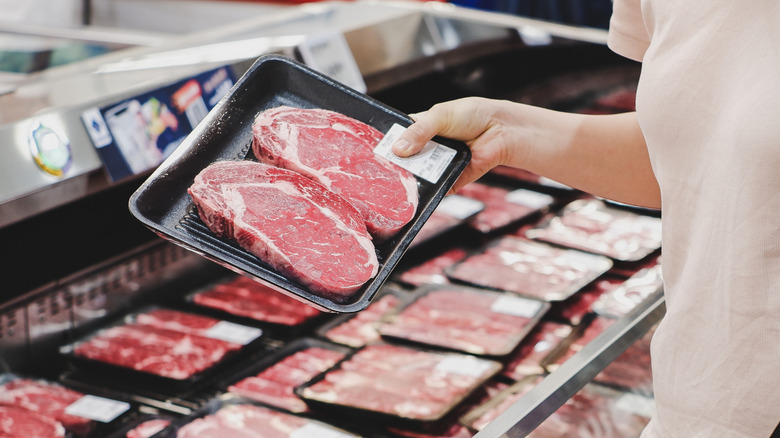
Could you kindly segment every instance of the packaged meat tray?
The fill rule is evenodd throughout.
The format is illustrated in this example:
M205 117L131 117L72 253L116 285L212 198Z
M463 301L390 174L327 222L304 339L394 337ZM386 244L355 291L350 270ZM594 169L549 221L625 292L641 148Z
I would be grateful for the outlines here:
M591 306L593 311L600 315L612 318L619 318L623 316L645 300L651 295L660 292L663 288L663 282L661 264L656 266L639 271L615 288L600 296Z
M407 268L398 274L398 281L415 287L430 284L446 284L450 282L445 272L446 269L467 256L468 254L467 249L456 247L447 250L417 264Z
M386 338L479 355L494 356L504 356L512 352L540 320L550 306L548 302L518 296L514 294L454 285L432 285L419 288L411 301L392 313L379 324L379 333Z
M527 437L547 438L590 437L607 437L617 438L638 437L648 422L654 409L652 399L593 384L588 384L568 400L555 412L530 433ZM542 380L542 376L531 376L511 386L482 405L462 417L461 422L476 432L480 430L518 401Z
M413 427L440 420L501 369L499 362L465 354L425 350L407 346L379 343L367 345L309 383L299 387L296 391L313 409L334 414L375 421L402 427Z
M317 329L318 336L339 344L346 345L355 349L380 340L378 329L379 321L400 305L405 298L406 293L396 288L385 286L370 305L364 310L355 314L341 315L326 323Z
M293 392L296 387L306 383L344 358L351 350L347 348L311 338L301 338L287 345L281 350L252 365L230 378L230 382L222 385L227 391L247 399L293 413L302 413L307 411L307 405Z
M505 181L513 183L521 182L535 189L539 189L551 192L560 193L572 193L576 191L568 186L538 175L524 169L501 165L495 167L486 174L487 179Z
M547 318L564 322L573 325L579 325L588 314L593 312L592 305L611 291L620 286L626 279L605 275L585 287L564 301L554 303L547 315Z
M595 199L580 199L570 203L558 214L545 223L526 232L526 236L530 238L607 256L615 260L624 261L639 261L661 248L661 218L642 215L622 209L607 206L603 201Z
M340 438L357 438L358 436L351 432L311 418L295 415L257 404L247 400L228 395L213 399L189 417L177 422L173 426L160 434L158 438L224 438L228 437L245 438L292 438L315 437Z
M38 378L19 376L11 373L0 375L0 436L17 437L39 437L43 438L68 437L89 438L106 436L108 431L127 421L132 405L126 401L111 399L75 390L58 383Z
M546 357L554 352L562 342L564 342L573 331L573 327L569 325L545 320L540 322L523 340L518 348L506 359L506 364L500 375L515 381L519 381L529 376L546 373L542 365Z
M512 292L522 295L547 301L563 301L609 270L613 262L607 257L574 250L565 249L515 236L505 236L496 239L446 270L446 274L451 279L477 286Z
M557 348L544 358L542 365L547 372L552 372L567 360L573 356L615 322L614 319L604 317L591 313L583 321L564 341L559 344Z
M649 397L653 397L653 383L652 370L650 364L650 345L652 337L655 331L655 326L640 339L628 347L625 351L602 370L592 381Z
M512 189L503 186L476 181L467 185L458 191L459 195L477 200L484 204L485 208L469 221L469 226L480 233L485 234L496 232L516 224L525 219L535 214L546 212L556 200L552 196L534 191L521 188Z
M195 291L187 297L187 301L203 310L207 309L213 311L212 315L216 317L231 317L248 325L262 324L267 327L282 328L276 332L282 332L292 335L309 327L319 321L323 313L309 305L277 291L264 284L240 275L222 280L203 289Z
M405 251L470 160L470 151L464 143L439 138L410 163L418 167L402 172L412 172L416 207L407 224L389 234L376 231L370 223L364 233L353 221L352 208L364 217L365 209L359 206L339 207L337 215L324 214L342 203L334 200L335 188L313 180L307 184L289 174L311 175L302 168L288 169L297 160L277 154L263 143L264 135L253 140L255 130L271 125L255 120L270 109L287 113L294 129L277 131L273 134L310 131L315 125L297 125L296 116L313 111L327 111L330 117L353 120L324 128L328 136L341 135L358 125L384 136L371 160L379 156L390 161L394 159L389 147L398 130L412 123L409 117L290 59L269 54L258 59L221 101L182 143L132 195L129 204L132 214L156 233L229 268L324 311L350 313L364 310L391 273ZM192 195L196 178L203 170L218 164L231 172L248 172L259 180L248 181L246 176L231 180L226 172L200 176L198 186L207 191L211 177L217 177L215 201L220 208L210 211L195 208L193 200L197 198L203 208L205 197ZM277 197L259 197L258 190L278 191L289 202L307 211L306 215L275 215L267 235L260 232L266 228L255 213ZM297 256L288 265L292 252L268 252L268 257L259 257L246 248L258 251L272 242L287 244L290 240L280 238L285 223L296 230L296 241L307 243L309 264L302 265ZM336 246L335 234L350 236L338 263L312 250L311 241ZM397 190L382 191L385 181L363 178L345 186L377 189L375 200L381 204L387 195L397 195ZM221 208L234 203L220 204L229 196L248 200L240 216L225 216ZM340 280L324 281L340 276L344 266L354 266L355 275L350 282ZM297 226L298 222L309 217L309 213L317 217L316 225ZM268 186L276 177L289 182L282 193L281 186ZM325 189L298 191L287 188L319 185ZM228 237L235 229L248 233L237 240ZM310 265L327 272L327 276L316 277ZM398 206L394 202L382 211L393 211ZM311 283L315 277L323 279L321 283ZM314 174L322 174L323 169L314 169ZM203 215L215 221L203 222ZM352 170L364 168L353 163ZM372 241L364 236L374 233ZM355 270L364 265L366 270Z
M476 216L485 209L485 204L478 200L455 194L445 196L415 237L411 243L410 248L415 248L433 241L436 241L455 232L455 230L460 230L462 226L469 226Z
M110 373L122 377L121 382L131 379L146 386L185 387L215 373L219 367L236 361L239 352L265 349L262 329L242 325L204 315L166 308L152 307L127 316L120 321L98 330L71 344L63 346L60 350L77 368L89 369L102 374Z
M140 413L131 420L114 432L105 436L105 438L150 438L160 436L163 431L172 426L179 417L165 414Z

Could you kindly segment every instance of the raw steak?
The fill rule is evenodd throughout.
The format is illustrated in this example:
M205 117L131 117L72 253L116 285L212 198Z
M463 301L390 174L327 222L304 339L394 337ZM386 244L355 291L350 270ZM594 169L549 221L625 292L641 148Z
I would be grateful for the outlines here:
M296 387L309 381L315 376L331 367L344 357L343 353L319 347L309 347L288 356L254 376L248 377L230 386L228 391L252 400L261 402L296 413L307 412L307 405L293 392Z
M590 284L564 301L554 303L547 317L553 319L561 320L573 325L578 325L584 318L588 314L592 312L592 304L597 301L606 294L618 287L624 280L619 278L609 277L607 278L602 278Z
M563 249L517 237L507 236L493 241L491 245L461 261L447 271L448 276L457 280L486 287L509 291L549 301L560 301L567 298L608 270L613 264L607 257L571 250Z
M135 315L135 322L145 325L191 334L208 337L208 330L218 324L221 320L207 316L169 309L157 308Z
M376 328L377 322L400 303L400 299L392 294L386 294L372 302L365 310L357 313L353 316L349 316L345 321L331 328L325 332L324 336L332 341L348 346L357 348L378 340L380 336Z
M223 407L212 414L196 419L180 428L176 438L269 438L314 437L320 436L349 438L355 435L317 421L280 412L259 406L244 404L236 404Z
M499 363L457 353L440 353L387 344L371 344L358 351L338 367L328 372L324 379L304 388L302 394L305 399L410 419L428 421L440 419L472 391L494 374L501 367Z
M661 265L657 265L651 268L641 270L636 273L619 286L600 296L598 300L592 303L592 310L601 315L614 318L619 318L623 316L645 300L650 295L662 289L663 285L662 272Z
M381 132L366 124L336 112L320 109L304 109L281 106L264 111L257 116L253 125L253 151L258 160L293 170L317 181L345 198L355 206L364 218L368 231L379 239L384 239L396 233L415 216L418 202L417 181L411 173L375 154L373 150L383 136Z
M551 363L545 363L545 369L549 372L553 371L567 360L573 356L615 322L616 321L612 319L598 316L594 316L581 331L572 334L569 338L574 338L570 343L567 339L568 344L566 350L561 354L556 354L555 357L548 357L548 359L553 359Z
M245 277L239 276L232 280L217 285L205 291L197 293L192 298L192 302L205 307L215 308L234 315L271 323L289 326L299 325L321 314L320 311L293 298L278 292L265 285Z
M445 287L441 289L428 291L398 313L392 315L379 329L382 335L461 351L474 354L499 355L506 355L515 348L545 308L542 302L496 292L477 290L470 290Z
M486 207L469 221L469 226L482 233L489 233L516 223L521 220L550 206L554 200L551 196L523 189L512 191L506 188L477 182L472 182L461 189L457 194L481 201Z
M69 432L79 434L87 434L94 426L93 420L72 415L66 414L65 409L78 400L82 398L84 394L53 383L25 378L9 380L0 387L0 405L22 408L50 418L62 424ZM54 430L59 430L58 428L37 423L47 431L50 427Z
M569 204L545 225L525 232L527 237L607 256L614 259L624 261L638 261L661 247L661 219L606 206L604 202L594 199L580 199Z
M358 289L378 272L378 261L373 243L358 212L342 198L319 184L292 171L250 161L221 161L211 165L198 174L189 190L202 220L218 236L233 239L241 246L280 272L300 282L312 291L342 301Z
M542 363L544 359L560 345L572 332L572 326L548 321L543 321L533 329L531 333L523 340L519 347L510 357L501 374L515 381L519 381L528 376L545 373Z
M50 417L31 411L25 409L8 406L0 406L0 438L24 438L28 437L43 438L65 438L65 429L62 424Z
M453 248L403 272L400 276L400 281L414 286L418 286L426 284L444 284L449 283L445 270L468 255L466 249L457 248Z
M186 379L213 366L228 353L240 349L240 345L201 336L158 327L133 323L109 328L101 331L76 347L74 351L74 355L175 379Z
M154 419L148 420L140 424L126 433L126 438L149 438L168 427L172 421L166 419L158 418Z

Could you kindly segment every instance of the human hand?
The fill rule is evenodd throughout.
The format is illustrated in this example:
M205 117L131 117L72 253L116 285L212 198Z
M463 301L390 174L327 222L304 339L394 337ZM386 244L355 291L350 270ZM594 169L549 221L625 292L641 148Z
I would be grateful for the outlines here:
M411 115L414 122L398 139L393 145L393 151L397 156L406 157L416 154L436 135L465 142L471 150L472 156L470 162L449 192L454 193L467 184L476 180L497 165L512 162L511 156L520 152L517 127L520 125L510 107L516 105L509 102L472 97L436 104L427 111Z

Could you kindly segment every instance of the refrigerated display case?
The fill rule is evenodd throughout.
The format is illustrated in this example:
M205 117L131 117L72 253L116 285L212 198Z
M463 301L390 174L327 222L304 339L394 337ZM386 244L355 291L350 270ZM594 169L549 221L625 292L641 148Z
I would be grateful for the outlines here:
M514 16L462 8L442 3L326 2L267 11L200 32L151 38L129 38L124 46L111 40L110 49L64 65L23 73L6 83L0 102L0 239L4 242L6 282L0 296L0 356L6 371L48 379L77 389L132 401L135 415L125 426L142 418L159 416L180 418L203 409L219 392L215 383L297 339L318 334L314 325L298 330L276 324L258 324L268 335L262 347L245 354L238 363L217 370L218 378L191 385L142 387L75 366L61 348L150 304L171 305L188 310L205 311L185 299L228 276L222 267L160 238L131 216L126 205L131 194L261 54L276 54L303 61L300 51L313 49L306 43L324 36L346 43L350 52L318 58L322 69L324 62L355 63L367 95L407 113L423 110L439 101L470 95L510 99L570 111L608 112L623 111L638 77L638 66L611 53L605 46L606 36L602 30L572 27ZM524 396L475 434L481 437L527 435L650 330L664 315L663 295L659 286L548 374ZM520 233L577 198L589 196L569 189L493 174L490 183L540 191L558 202L504 232ZM456 227L447 235L410 248L403 260L410 267L457 242L472 250L492 237ZM656 264L657 252L649 259L616 263L616 278L626 279L649 264ZM147 148L150 161L140 163L130 147ZM408 292L413 288L399 277L389 282ZM318 321L335 320L337 316L324 314ZM654 218L654 211L636 213Z

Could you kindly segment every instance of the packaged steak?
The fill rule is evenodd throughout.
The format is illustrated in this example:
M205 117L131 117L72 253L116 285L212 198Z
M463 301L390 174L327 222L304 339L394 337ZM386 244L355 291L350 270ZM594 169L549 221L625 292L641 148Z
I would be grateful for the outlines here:
M505 236L496 239L446 270L447 276L455 280L473 285L506 291L546 301L562 301L569 297L610 269L612 261L606 257L575 250L565 249L515 236Z
M306 383L319 374L329 369L342 359L351 351L347 348L310 338L300 338L259 362L249 367L230 379L232 383L227 385L227 391L242 397L293 413L302 413L307 411L307 405L294 393L294 389L298 386Z
M480 212L484 210L485 206L481 201L468 197L455 194L445 196L412 241L409 248L412 249L430 242L437 241L464 226L468 226Z
M602 370L592 381L625 390L652 398L653 392L653 384L652 371L650 363L650 343L655 330L654 326L641 338L629 346L625 351Z
M454 285L433 285L420 287L415 291L413 299L384 319L379 326L379 332L383 337L480 355L503 356L512 352L539 321L550 306L548 302L518 296L514 294Z
M427 284L446 284L450 282L445 272L445 270L468 255L467 249L456 247L447 250L405 270L400 273L398 280L403 283L414 286L421 286Z
M543 360L542 365L547 372L552 372L567 360L573 356L615 322L614 319L604 317L594 314L589 314L579 326L552 352Z
M243 276L235 276L208 287L204 290L197 291L189 296L188 300L195 305L210 309L252 321L283 326L289 329L293 327L301 327L316 320L322 312L300 301L272 289L268 286Z
M501 375L515 381L519 381L529 376L543 374L545 370L542 364L547 356L553 353L561 343L566 340L573 330L571 325L543 320L523 339L520 345L508 358Z
M519 181L531 185L556 191L571 192L575 191L571 187L557 182L548 178L540 176L524 169L501 165L499 165L490 170L487 175L493 179L500 179L509 180L514 182Z
M213 399L192 415L161 434L160 438L271 438L291 438L314 437L341 438L354 438L358 436L345 430L317 420L284 412L239 398L228 396Z
M654 410L653 399L593 384L587 384L531 432L527 437L544 438L592 437L618 438L637 437L647 424ZM541 377L532 376L519 382L463 417L462 421L475 431L479 431L520 400L541 381Z
M526 232L527 237L548 242L567 247L603 255L619 261L638 261L653 253L661 247L661 218L642 215L623 209L607 206L603 201L595 199L579 199L570 203L559 213L546 222Z
M401 426L419 425L441 419L501 369L499 362L465 354L425 350L408 346L377 343L365 346L311 382L298 388L297 393L313 408L329 412L333 415L346 415Z
M166 308L150 308L127 316L121 321L97 330L74 343L62 347L60 351L80 367L109 372L123 372L133 377L145 377L159 382L184 384L199 380L213 371L215 366L235 359L238 352L249 348L254 349L263 343L262 329L238 324L204 315Z
M501 186L476 181L466 185L457 194L480 201L484 204L485 208L469 221L469 226L481 233L486 234L509 227L534 214L547 211L554 202L554 198L549 195L525 189L511 189Z
M645 300L651 295L660 291L663 289L663 282L661 264L650 268L640 270L615 288L600 296L591 306L593 311L600 315L612 318L619 318L623 316Z
M318 335L333 342L351 347L358 348L370 343L380 341L380 335L377 328L380 320L402 303L405 293L387 286L380 290L380 295L364 310L355 314L343 315L337 317L325 324L316 331Z
M488 424L495 420L498 416L520 399L529 391L545 378L540 375L529 375L516 383L502 390L483 403L477 406L465 414L460 419L460 423L473 431L477 432L481 430Z
M602 276L565 300L554 303L547 316L550 319L558 320L573 325L578 325L588 314L592 312L592 305L602 297L621 285L626 280L621 278L606 276Z
M58 383L38 378L20 376L13 374L0 375L0 436L19 437L91 437L105 436L106 431L125 420L132 405L125 401L108 398L75 390ZM24 433L15 434L20 431Z

